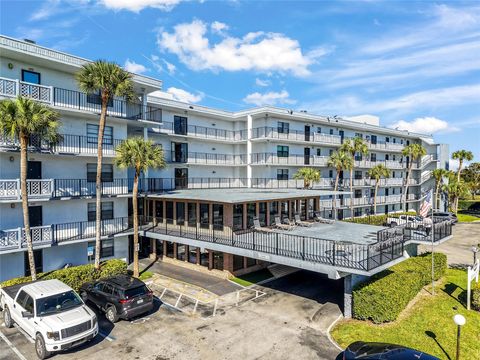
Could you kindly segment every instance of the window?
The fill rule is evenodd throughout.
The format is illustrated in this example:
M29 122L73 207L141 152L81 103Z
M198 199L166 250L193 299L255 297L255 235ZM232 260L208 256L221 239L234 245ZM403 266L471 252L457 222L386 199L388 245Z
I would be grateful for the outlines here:
M329 156L331 156L333 154L334 150L333 149L329 149Z
M363 134L359 133L355 133L355 137L358 138L362 139L363 138Z
M289 147L287 146L278 145L277 148L277 157L288 157L289 155Z
M370 196L372 199L375 195L375 190L374 189L370 189Z
M112 239L107 239L105 240L101 240L100 251L100 258L114 257L114 240ZM95 258L95 242L88 242L87 247L93 249L93 253L92 254L88 256L88 261L93 261Z
M101 203L101 220L109 220L113 219L113 202L105 202ZM96 203L88 203L88 221L95 221L96 219Z
M277 169L277 180L288 180L289 172L289 170L287 169Z
M362 179L362 171L355 171L354 175L354 179Z
M244 260L243 256L233 255L233 271L237 271L243 269L244 261Z
M159 222L163 222L163 217L164 217L163 213L164 213L163 205L163 201L156 201L155 206L155 216Z
M333 135L334 132L333 129L330 129L329 132L330 135Z
M188 125L187 117L184 117L175 115L174 118L174 133L176 134L183 135L187 135L187 123Z
M93 124L87 124L87 143L92 144L92 143L96 144L98 141L98 137L99 125ZM105 126L104 130L103 145L113 145L113 127L109 126Z
M223 205L221 204L213 204L213 228L216 230L223 230Z
M112 285L105 283L104 284L102 291L102 292L106 294L111 295L113 294L113 289Z
M319 148L317 148L317 152L316 150L317 156L321 156L321 149Z
M87 96L87 103L96 104L96 105L100 105L102 104L102 100L101 95L99 91L95 92L97 93L88 93ZM112 107L113 105L113 98L110 98L108 101L107 105L108 107Z
M234 204L233 207L233 230L239 230L243 229L243 204Z
M209 227L210 220L209 215L209 204L205 203L200 203L200 227L208 229Z
M373 162L376 162L376 154L375 153L371 153L371 159L369 159Z
M188 203L188 226L190 226L195 227L197 223L196 208L196 203Z
M273 225L275 222L275 216L279 215L278 214L278 202L275 201L270 203L270 210L269 208L270 216L270 224L268 225Z
M102 167L101 181L104 182L113 182L113 165L111 164L103 164ZM97 164L90 163L88 164L87 165L87 182L96 182Z
M390 142L390 138L388 137L385 138L386 143L389 143Z
M167 223L172 224L173 222L173 217L174 219L173 212L173 202L171 201L166 201L166 219Z
M41 78L40 73L28 70L26 70L22 69L22 81L34 84L40 84Z
M361 198L362 196L362 190L356 189L354 192L354 197L357 198Z
M317 133L321 134L319 133L321 133L321 129L319 126L317 129Z
M17 297L16 302L22 307L23 307L26 297L27 299L28 294L23 290L22 290Z
M333 170L329 170L329 178L333 178Z
M34 302L31 296L27 294L24 304L24 309L32 314L34 313Z
M181 202L177 202L176 205L176 221L177 225L184 225L185 221L185 203Z
M283 122L278 122L277 128L278 132L279 133L288 134L289 132L289 123Z

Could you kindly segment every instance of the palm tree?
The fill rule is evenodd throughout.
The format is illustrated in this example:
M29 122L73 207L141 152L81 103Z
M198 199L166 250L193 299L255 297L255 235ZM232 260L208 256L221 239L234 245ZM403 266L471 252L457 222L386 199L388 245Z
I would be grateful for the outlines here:
M459 166L457 172L457 180L459 183L464 160L471 161L472 161L474 157L472 152L471 151L463 150L459 150L454 152L453 151L452 158L455 159L459 160Z
M52 144L56 143L61 139L58 133L59 121L59 114L47 106L27 98L19 97L14 100L4 100L0 101L0 131L5 134L13 140L18 139L20 143L20 182L25 235L31 276L32 280L36 280L36 271L33 250L28 207L27 176L27 169L28 157L27 148L31 137L34 136L40 140L47 141Z
M472 163L466 168L464 170L461 177L468 185L470 189L472 197L472 201L473 200L475 199L475 195L480 192L480 163L476 162L477 163Z
M435 188L434 209L438 209L438 196L442 183L443 185L444 178L448 176L449 172L448 170L442 168L438 168L432 171L432 173L435 180L436 185Z
M96 194L96 236L95 259L95 268L99 270L100 264L100 245L101 223L101 179L103 152L103 140L108 104L115 97L123 97L128 101L132 101L134 98L132 75L114 63L99 60L94 62L83 65L81 70L76 74L76 78L79 88L88 94L99 94L101 99L101 109L97 142L97 155Z
M343 151L337 151L331 154L329 158L327 164L330 167L334 167L336 170L336 177L335 182L334 189L335 193L338 189L339 177L342 170L345 169L350 170L353 166L354 161L350 154ZM336 196L334 196L333 207L334 218L336 218Z
M382 164L379 164L368 170L368 176L371 178L375 179L375 183L374 202L374 214L376 214L377 196L378 189L381 178L389 178L390 176L390 171L386 166Z
M405 188L403 196L403 207L405 211L407 210L406 206L408 188L414 161L415 161L425 155L426 155L426 150L424 146L420 144L410 144L405 146L402 151L402 155L409 158L409 162L408 166L407 175L405 182Z
M151 140L145 140L140 137L133 137L122 142L116 149L116 156L115 163L118 168L133 168L135 171L132 196L133 210L134 241L133 245L134 249L134 276L139 277L138 249L138 201L138 180L141 172L145 172L150 168L164 168L166 164L162 148L156 145Z
M304 181L304 188L308 188L315 182L319 181L321 177L321 175L319 171L313 168L309 167L305 167L300 169L294 174L293 178L296 179L303 179Z
M456 176L452 175L449 179L449 182L442 187L448 194L450 201L450 203L454 205L450 209L456 213L458 212L458 199L464 197L468 196L469 192L468 185L463 181L458 181Z
M358 152L360 154L365 157L368 153L368 146L366 142L362 138L358 136L352 139L348 139L344 142L340 148L340 150L350 154L353 159ZM354 161L350 171L350 191L353 195L353 181ZM350 206L352 219L354 217L353 206L353 202L352 200Z

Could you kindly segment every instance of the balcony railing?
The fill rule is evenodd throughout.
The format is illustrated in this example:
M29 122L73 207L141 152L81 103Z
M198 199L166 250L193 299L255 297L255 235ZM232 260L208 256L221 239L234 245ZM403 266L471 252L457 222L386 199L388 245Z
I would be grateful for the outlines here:
M59 142L55 145L44 141L42 141L35 137L31 138L29 143L28 150L34 152L50 153L72 155L97 155L97 137L90 137L79 135L62 134ZM0 133L0 151L19 151L20 145L18 139L12 139L4 134ZM104 139L103 148L103 156L115 156L115 149L124 139Z
M256 165L272 164L287 165L314 165L314 156L310 156L298 155L291 154L287 156L279 156L275 153L251 153L250 163Z
M58 107L100 114L101 110L101 99L99 95L93 94L89 94L77 91L36 84L5 78L0 78L0 96L13 97L20 95L26 97ZM108 104L107 115L113 117L131 120L143 120L161 123L162 119L162 110L159 108L138 103L128 102L122 99L113 98Z
M52 197L54 185L53 187L53 179L41 179L37 180L27 179L27 193L29 197L33 199L48 198ZM20 179L5 180L1 179L0 182L0 200L17 200L21 199L20 184Z
M199 164L204 165L229 165L233 166L242 165L247 165L246 160L247 156L245 154L239 155L226 154L210 153L190 152L186 153L179 153L171 150L171 155L170 162L175 163Z
M373 161L369 160L355 160L354 163L355 167L360 168L371 168L375 166L380 164L385 166L390 169L401 169L405 168L405 166L403 162L394 160L377 160Z
M170 122L163 122L160 128L160 132L169 134L173 135L188 136L209 139L213 140L232 141L243 141L247 140L247 130L230 130L222 129L211 127L207 127L195 125L188 125L186 129L175 129L174 123Z
M404 145L402 144L386 142L379 142L375 143L367 142L369 149L376 150L401 151L404 147Z
M45 245L51 245L74 241L89 239L94 239L96 232L96 221L84 221L82 222L75 222L49 225L34 227L30 228L32 240L34 246ZM5 251L9 250L26 248L25 232L23 228L15 228L17 229L0 230L0 251ZM130 218L126 217L121 217L108 220L101 220L101 236L109 236L129 230L132 226L132 222Z
M295 130L290 130L287 132L279 132L277 128L271 127L258 127L252 129L252 139L258 139L263 138L283 140L296 141L303 141L335 145L341 145L341 137L337 135L332 135L320 133L313 132L307 132Z

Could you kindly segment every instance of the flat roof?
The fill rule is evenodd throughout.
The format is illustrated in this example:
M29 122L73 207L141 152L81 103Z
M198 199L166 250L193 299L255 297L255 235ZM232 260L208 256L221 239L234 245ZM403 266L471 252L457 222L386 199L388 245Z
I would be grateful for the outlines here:
M345 195L350 195L350 192L322 190L302 189L269 189L247 188L233 188L231 189L196 189L174 190L163 193L147 195L150 197L157 197L163 199L190 200L226 203L243 203L259 201L272 201L286 199L325 196L340 194Z

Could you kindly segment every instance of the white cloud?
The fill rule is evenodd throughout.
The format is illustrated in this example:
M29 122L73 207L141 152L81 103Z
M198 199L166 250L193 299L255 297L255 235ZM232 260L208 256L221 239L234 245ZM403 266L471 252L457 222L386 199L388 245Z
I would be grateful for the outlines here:
M127 59L124 65L125 70L126 70L132 73L138 74L142 74L148 71L148 68L147 68L143 65Z
M166 67L169 74L172 75L174 74L176 70L176 66L173 64L163 59L162 60Z
M225 33L223 32L229 29L229 27L227 24L217 21L213 21L210 26L212 31L213 32L221 34Z
M202 93L194 94L179 88L171 87L167 89L167 93L171 94L175 100L183 102L192 103L196 103L200 101L204 98L204 94Z
M410 121L400 120L389 127L423 134L431 134L444 132L449 131L458 131L458 128L450 126L447 121L443 120L433 117L420 117Z
M255 84L258 86L262 87L266 87L270 85L271 85L271 81L266 79L264 79L256 78L255 80Z
M209 25L197 19L192 22L176 25L172 33L164 31L159 32L157 42L160 49L177 55L182 62L192 70L219 70L234 71L251 70L263 72L289 72L297 76L304 76L309 74L308 66L314 61L303 53L298 41L279 33L253 32L248 33L241 37L234 37L225 34L219 42L212 44L207 36ZM312 55L318 56L318 52Z
M296 101L289 98L289 94L285 89L280 92L269 92L261 94L262 93L256 92L247 95L243 100L245 103L252 104L258 106L266 105L289 104L294 104Z
M169 11L173 9L177 5L182 1L180 0L99 0L99 3L105 6L106 8L114 10L126 10L138 13L145 8L149 7L158 9L164 11Z

